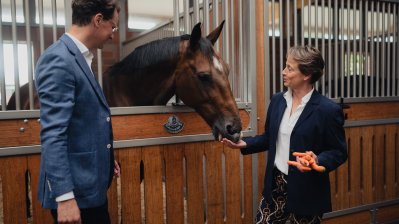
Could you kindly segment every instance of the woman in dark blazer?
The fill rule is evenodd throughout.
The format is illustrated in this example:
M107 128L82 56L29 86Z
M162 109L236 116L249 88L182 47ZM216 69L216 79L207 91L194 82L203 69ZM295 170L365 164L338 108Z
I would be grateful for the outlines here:
M344 128L344 118L342 110L336 103L318 93L313 86L323 73L324 61L320 53L317 49L307 46L299 46L290 48L287 54L286 68L282 71L284 84L288 91L275 94L272 98L268 109L264 133L258 136L245 138L235 144L227 139L221 140L224 144L232 148L240 148L243 155L268 151L268 159L264 182L264 188L255 223L284 223L289 220L293 223L320 223L323 213L331 211L331 205L329 173L345 162L347 158L347 149Z

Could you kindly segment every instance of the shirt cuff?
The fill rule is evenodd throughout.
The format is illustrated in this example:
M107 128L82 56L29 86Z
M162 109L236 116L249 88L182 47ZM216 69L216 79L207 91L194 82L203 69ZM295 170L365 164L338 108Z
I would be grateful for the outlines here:
M56 202L66 201L67 200L72 199L74 198L74 194L72 190L71 192L66 193L58 197L56 197Z

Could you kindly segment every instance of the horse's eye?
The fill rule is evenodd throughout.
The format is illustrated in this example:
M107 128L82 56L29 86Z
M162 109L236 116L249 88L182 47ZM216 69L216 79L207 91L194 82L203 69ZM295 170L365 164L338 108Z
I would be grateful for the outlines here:
M208 82L212 80L212 76L208 73L202 72L200 73L197 74L197 75L200 80L204 82Z

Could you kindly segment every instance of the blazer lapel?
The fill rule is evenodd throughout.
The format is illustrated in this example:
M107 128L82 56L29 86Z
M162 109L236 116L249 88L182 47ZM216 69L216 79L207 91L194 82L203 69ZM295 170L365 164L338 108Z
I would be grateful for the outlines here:
M310 116L319 103L319 101L321 96L315 89L309 101L306 105L297 122L294 127L293 132L294 132L297 127Z
M279 102L277 111L278 115L276 122L277 122L277 126L275 127L279 128L281 122L286 108L287 108L287 103L284 97L282 97L282 98Z
M279 130L280 125L286 108L287 108L287 103L282 94L281 97L277 103L277 109L275 113L273 114L276 115L271 117L276 119L272 120L272 122L274 122L274 125L271 127L275 127L273 131L274 135L274 139L277 139L277 137Z
M76 60L83 72L85 76L86 76L95 92L100 100L104 105L107 109L109 108L102 90L98 82L95 78L94 75L85 60L83 56L73 41L68 36L64 34L60 39L62 40L74 55Z

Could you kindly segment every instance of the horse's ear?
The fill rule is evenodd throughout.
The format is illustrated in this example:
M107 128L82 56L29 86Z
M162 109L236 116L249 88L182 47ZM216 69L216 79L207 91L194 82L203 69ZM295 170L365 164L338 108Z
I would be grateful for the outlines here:
M196 48L201 37L201 23L197 23L194 27L191 34L190 39L190 47L191 49L195 49Z
M214 45L220 35L224 25L225 21L223 20L221 24L206 37L207 39L211 41L212 45Z

